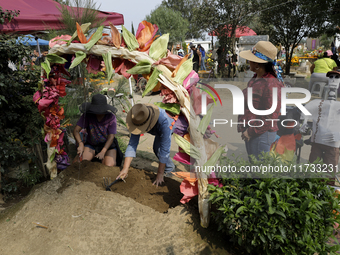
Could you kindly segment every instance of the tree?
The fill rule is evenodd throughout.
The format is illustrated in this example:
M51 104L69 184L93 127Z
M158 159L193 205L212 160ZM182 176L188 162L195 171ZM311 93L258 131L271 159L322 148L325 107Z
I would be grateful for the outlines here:
M335 35L340 33L340 14L339 16L340 10L340 1L336 0L332 0L329 6L329 14L327 15L328 19L328 21L331 25L325 30L325 33L330 37L334 37Z
M182 42L185 37L186 33L188 29L189 22L185 19L183 19L180 13L171 9L167 8L163 6L159 6L159 7L146 16L145 20L153 24L156 24L159 28L158 33L164 34L169 32L170 36L169 43L171 45L177 42Z
M162 6L166 7L175 11L177 11L181 13L182 18L188 20L189 22L188 26L188 30L186 33L186 39L196 38L200 38L202 29L199 19L195 19L195 14L197 9L198 10L202 4L202 0L163 0L162 2Z
M225 63L226 65L226 55L228 51L235 53L234 45L236 40L235 35L236 29L239 27L243 27L251 21L252 17L251 13L256 9L258 3L248 0L241 0L237 1L229 0L208 0L203 2L200 9L196 11L195 17L199 17L201 23L201 27L207 32L214 33L218 36L220 47L218 51L218 59L219 73L224 77L226 73Z
M316 37L324 33L324 31L333 24L327 23L330 10L328 7L335 1L331 0L324 0L326 1L316 0L312 1L306 0L296 0L287 2L286 0L262 0L260 3L264 11L260 12L260 22L266 26L271 25L272 29L272 33L270 35L270 41L275 44L281 43L286 48L286 66L285 73L289 75L291 60L294 48L297 47L303 37Z

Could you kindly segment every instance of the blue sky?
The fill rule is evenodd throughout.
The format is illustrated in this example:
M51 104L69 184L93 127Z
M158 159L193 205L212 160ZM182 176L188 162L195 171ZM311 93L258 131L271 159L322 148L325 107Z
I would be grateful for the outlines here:
M134 27L136 31L140 22L144 20L145 16L150 14L151 11L155 9L161 4L162 0L124 0L117 3L119 1L105 0L95 0L98 8L99 3L101 5L99 10L105 11L116 12L120 13L124 15L124 25L127 29L131 31L131 23L133 22Z

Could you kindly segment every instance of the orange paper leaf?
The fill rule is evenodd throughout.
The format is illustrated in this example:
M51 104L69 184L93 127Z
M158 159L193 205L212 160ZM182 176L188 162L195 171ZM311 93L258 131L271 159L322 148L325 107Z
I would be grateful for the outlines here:
M76 22L77 30L78 37L79 39L82 44L86 44L87 42L87 40L82 30L80 24L79 26L78 22Z
M171 76L174 77L175 77L181 65L189 58L190 54L188 54L184 57L183 57L179 64L177 66L175 70L173 71Z
M111 29L111 33L112 41L114 45L117 49L119 49L121 44L121 36L117 28L110 22L109 23Z

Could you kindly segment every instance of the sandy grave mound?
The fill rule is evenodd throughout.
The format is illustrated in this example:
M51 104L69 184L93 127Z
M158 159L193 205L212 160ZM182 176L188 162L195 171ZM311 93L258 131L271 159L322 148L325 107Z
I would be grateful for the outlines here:
M75 163L59 174L57 178L37 186L33 190L25 199L0 214L0 241L0 254L6 255L19 254L113 254L144 254L228 254L226 250L225 237L216 231L217 227L212 225L207 230L200 227L197 205L197 200L187 205L180 205L179 201L182 196L179 190L180 182L166 177L166 184L161 187L151 185L156 175L147 171L131 168L126 183L118 182L112 186L112 191L105 191L103 184L103 177L111 177L112 182L119 173L119 167L108 167L96 162ZM36 223L46 227L39 227Z

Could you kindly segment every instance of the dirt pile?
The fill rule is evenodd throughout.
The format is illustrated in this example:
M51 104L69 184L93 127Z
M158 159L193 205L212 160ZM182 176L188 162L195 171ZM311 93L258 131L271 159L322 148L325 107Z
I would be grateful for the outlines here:
M228 254L221 233L217 233L214 226L203 230L199 225L199 219L197 208L179 205L179 201L182 196L179 191L180 182L167 178L164 186L156 188L152 183L155 177L154 173L131 168L126 183L120 182L112 186L112 191L106 191L102 185L103 177L111 177L112 182L118 174L119 168L107 167L95 162L82 162L79 168L79 163L75 163L64 171L56 178L37 186L28 197L15 206L3 211L0 215L0 240L2 240L0 247L0 255L15 254L127 254L180 254ZM37 227L36 222L48 228Z

